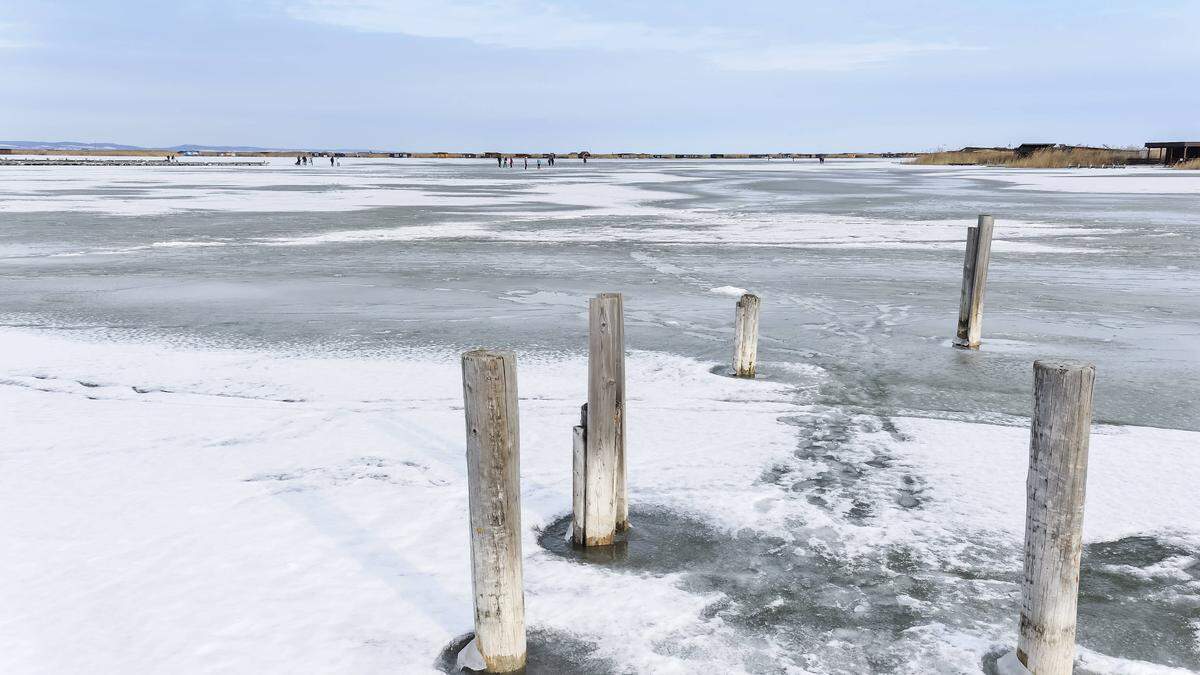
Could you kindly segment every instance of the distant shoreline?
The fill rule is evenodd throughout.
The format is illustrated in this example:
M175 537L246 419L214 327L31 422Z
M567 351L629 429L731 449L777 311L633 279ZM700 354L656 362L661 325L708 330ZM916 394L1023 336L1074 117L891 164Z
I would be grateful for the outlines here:
M222 151L213 150L183 151L164 149L93 149L29 148L0 148L0 160L7 156L138 157L164 157L170 155L178 158L197 157L205 158L218 157L241 158L264 157L283 157L294 158L301 155L315 157L449 159L482 159L511 158L546 159L552 157L560 159L692 159L816 159L823 157L829 159L848 158L911 158L923 154L914 152L844 153L603 153L577 152L562 153L544 152L412 152L353 152L318 150L278 150Z

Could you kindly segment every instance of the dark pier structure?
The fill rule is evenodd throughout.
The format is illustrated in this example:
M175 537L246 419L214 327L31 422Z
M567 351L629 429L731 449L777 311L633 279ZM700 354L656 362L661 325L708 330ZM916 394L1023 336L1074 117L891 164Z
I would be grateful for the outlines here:
M1147 149L1147 157L1150 161L1170 165L1189 160L1200 159L1200 141L1172 141L1168 142L1148 142L1144 144Z

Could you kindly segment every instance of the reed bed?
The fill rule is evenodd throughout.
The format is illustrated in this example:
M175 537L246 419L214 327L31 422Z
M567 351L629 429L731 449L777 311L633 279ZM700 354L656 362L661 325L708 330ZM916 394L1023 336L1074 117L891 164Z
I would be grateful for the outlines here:
M1019 158L1012 150L991 150L951 151L931 153L919 156L911 163L926 165L953 165L960 164L996 166L1019 168L1066 168L1122 166L1139 157L1138 151L1130 149L1075 148L1047 148Z
M1099 167L1124 165L1138 157L1137 151L1100 149L1070 148L1072 149L1046 149L1037 151L1025 157L1015 158L1002 163L1006 166L1017 168L1056 168Z
M992 164L1002 162L1013 157L1013 152L1009 150L979 150L977 151L947 151L931 153L920 155L911 161L912 164L927 165L981 164Z

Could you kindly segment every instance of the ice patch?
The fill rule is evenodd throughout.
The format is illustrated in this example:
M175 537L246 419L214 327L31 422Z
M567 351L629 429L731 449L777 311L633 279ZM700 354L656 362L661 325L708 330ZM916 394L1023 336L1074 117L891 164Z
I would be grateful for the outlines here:
M237 670L345 672L428 671L440 649L472 627L460 366L452 352L398 352L365 359L120 342L110 333L77 333L69 340L44 331L0 328L0 410L21 411L20 424L10 424L0 485L0 536L20 553L0 561L0 589L17 647L0 652L0 670L119 670L133 658L156 670L184 671L223 664ZM713 598L676 588L670 578L632 580L615 588L610 575L539 555L536 530L570 510L570 431L586 393L586 356L554 357L520 354L526 615L535 627L585 635L596 644L596 656L641 671L686 670L700 662L737 673L742 663L738 632L702 614ZM791 447L791 429L775 420L796 408L785 385L712 377L705 362L636 350L629 355L630 491L636 500L714 515L729 527L773 518L755 506L778 489L756 483L762 464ZM684 653L660 646L699 640Z
M1200 432L1140 427L1096 425L1091 438L1084 526L1085 541L1109 541L1132 535L1185 533L1189 538L1200 541L1200 533L1189 524L1200 523L1200 501L1192 498L1200 481ZM1027 426L997 426L931 419L904 418L894 420L897 428L911 440L896 447L930 485L932 500L927 506L928 516L968 527L1005 533L1015 542L1023 538L1025 511L1025 482L1028 466L1029 431ZM1131 499L1138 507L1130 508Z
M1030 670L1020 663L1015 651L1007 653L996 662L996 671L997 675L1032 675Z
M733 286L721 286L709 289L710 293L740 298L740 297L749 292L745 289Z
M469 669L476 671L484 671L486 668L486 664L478 648L477 639L473 637L459 653L456 660L456 667L458 670Z

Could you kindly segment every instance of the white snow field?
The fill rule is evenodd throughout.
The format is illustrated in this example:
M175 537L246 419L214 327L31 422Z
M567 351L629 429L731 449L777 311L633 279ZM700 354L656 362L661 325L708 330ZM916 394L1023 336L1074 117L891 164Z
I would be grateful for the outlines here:
M1016 644L1033 359L1082 357L1098 364L1079 617L1079 673L1200 672L1200 235L1195 177L1154 170L1112 171L1079 188L1094 172L1044 174L867 162L591 162L523 172L481 162L345 161L343 167L0 167L0 636L0 673L439 673L472 630L460 352L482 345L518 352L525 595L532 673L980 673ZM627 550L607 560L585 559L562 540L570 504L571 428L586 397L586 298L601 291L625 292L632 531ZM981 351L952 350L965 227L982 211L997 215ZM728 378L734 300L747 290L763 296L758 380Z

